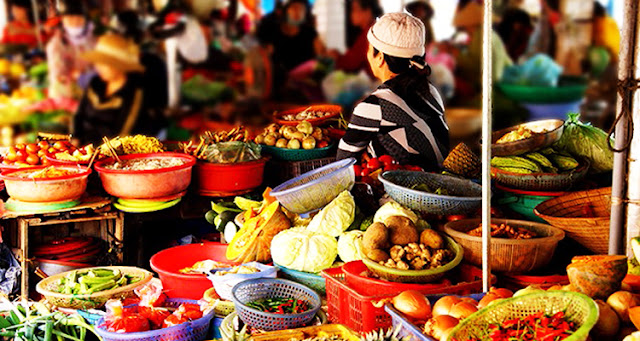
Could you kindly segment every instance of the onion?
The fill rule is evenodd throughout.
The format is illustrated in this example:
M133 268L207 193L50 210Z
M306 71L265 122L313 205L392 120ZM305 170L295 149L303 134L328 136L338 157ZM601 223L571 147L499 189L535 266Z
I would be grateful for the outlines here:
M595 336L597 336L602 339L612 338L617 334L620 328L620 321L618 316L614 310L608 304L601 300L596 300L599 310L599 316L598 320L596 324L593 328L591 332Z
M392 301L393 307L410 318L422 321L428 320L431 316L431 305L424 295L417 291L413 290L409 290L401 293L393 298Z
M492 287L489 292L489 293L493 293L500 298L509 298L513 296L513 292L510 290L504 288L500 288Z
M621 321L626 322L630 322L628 309L637 305L637 300L631 292L623 291L619 291L612 294L607 300L607 302L613 309L618 315Z
M459 320L451 316L447 315L440 315L432 318L425 324L424 331L427 334L438 340L442 340L448 331L450 334L450 329L454 328L459 322Z
M476 307L478 306L478 301L477 301L470 297L462 297L460 298L462 302L467 302L471 304Z
M456 327L451 327L443 332L439 341L447 341L449 337L449 336L454 329Z
M462 301L457 303L451 308L450 313L451 316L458 319L464 319L478 310L476 306L468 302L467 302Z
M444 296L437 301L434 305L432 311L434 316L445 315L449 315L452 308L454 304L461 302L460 298L456 296Z
M481 299L477 307L481 309L487 306L493 301L497 299L501 299L497 295L491 292L489 292Z

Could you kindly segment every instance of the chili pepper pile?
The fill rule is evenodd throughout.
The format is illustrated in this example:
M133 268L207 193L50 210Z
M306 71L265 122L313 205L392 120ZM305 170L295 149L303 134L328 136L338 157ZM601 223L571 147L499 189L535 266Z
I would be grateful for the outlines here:
M562 340L570 336L577 329L575 324L566 320L564 312L560 311L552 315L546 315L542 311L523 318L517 318L505 321L500 325L490 325L489 341L510 341L514 340L521 341L555 341ZM469 341L475 341L478 339L470 339Z
M305 301L292 298L281 298L271 298L263 299L252 302L247 303L247 306L264 312L280 314L294 314L301 313L310 310L309 303Z

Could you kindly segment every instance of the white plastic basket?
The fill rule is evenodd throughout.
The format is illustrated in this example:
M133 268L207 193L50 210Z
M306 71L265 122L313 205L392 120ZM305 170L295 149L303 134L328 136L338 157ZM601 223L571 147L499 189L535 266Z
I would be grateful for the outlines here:
M225 268L212 270L208 275L208 277L211 281L214 287L216 292L222 299L231 301L233 297L232 294L232 288L239 283L248 280L262 278L276 278L277 272L277 268L273 266L269 266L258 262L250 262L241 265L256 268L261 271L255 273L247 274L230 274L219 276L215 275L216 272L229 270L232 268Z

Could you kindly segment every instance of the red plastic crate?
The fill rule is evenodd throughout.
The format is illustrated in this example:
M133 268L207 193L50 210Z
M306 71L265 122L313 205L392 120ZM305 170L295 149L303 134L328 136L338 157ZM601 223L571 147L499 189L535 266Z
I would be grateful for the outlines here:
M373 330L390 327L392 323L391 316L382 308L373 307L373 302L392 297L400 292L392 294L376 296L369 296L363 295L349 286L346 282L344 273L341 268L332 268L322 271L322 275L326 280L326 291L329 320L333 323L340 323L360 333L366 333ZM426 295L447 294L465 295L482 291L482 270L470 265L462 264L453 272L451 277L458 277L453 285L435 288L431 287L419 291ZM492 282L495 282L495 277L492 277Z

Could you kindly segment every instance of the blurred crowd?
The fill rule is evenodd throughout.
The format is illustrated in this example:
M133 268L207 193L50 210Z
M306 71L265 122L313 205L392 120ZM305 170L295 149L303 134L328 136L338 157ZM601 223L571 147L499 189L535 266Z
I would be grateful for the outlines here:
M261 14L257 0L206 0L206 15L196 15L195 1L167 0L139 1L138 7L107 14L100 9L100 1L58 0L34 10L30 0L8 0L9 21L2 33L0 40L3 46L20 46L46 59L48 65L46 89L49 98L74 98L80 100L73 122L73 132L83 140L92 141L99 137L136 133L159 134L169 123L169 108L176 109L185 104L185 89L211 89L216 105L215 118L224 120L249 119L255 104L335 102L349 108L377 85L367 61L367 31L384 12L379 0L346 0L346 45L345 51L327 48L318 32L312 4L307 0L277 0L274 12ZM599 77L616 71L605 72L599 69L615 69L620 47L619 31L615 22L598 2L594 2L590 45L609 59L605 67L596 64L590 54L576 58L571 58L571 49L559 48L557 42L566 38L572 28L561 13L560 0L540 0L541 11L532 14L523 1L506 1L494 22L493 55L493 77L500 80L506 68L542 52L559 62L566 61L565 70ZM482 24L483 5L481 0L459 0L453 22L457 33L443 41L437 41L431 23L437 9L429 0L406 1L405 11L420 19L425 25L425 58L431 70L429 77L444 99L446 106L479 106L481 93ZM34 25L36 16L41 20L39 25Z

